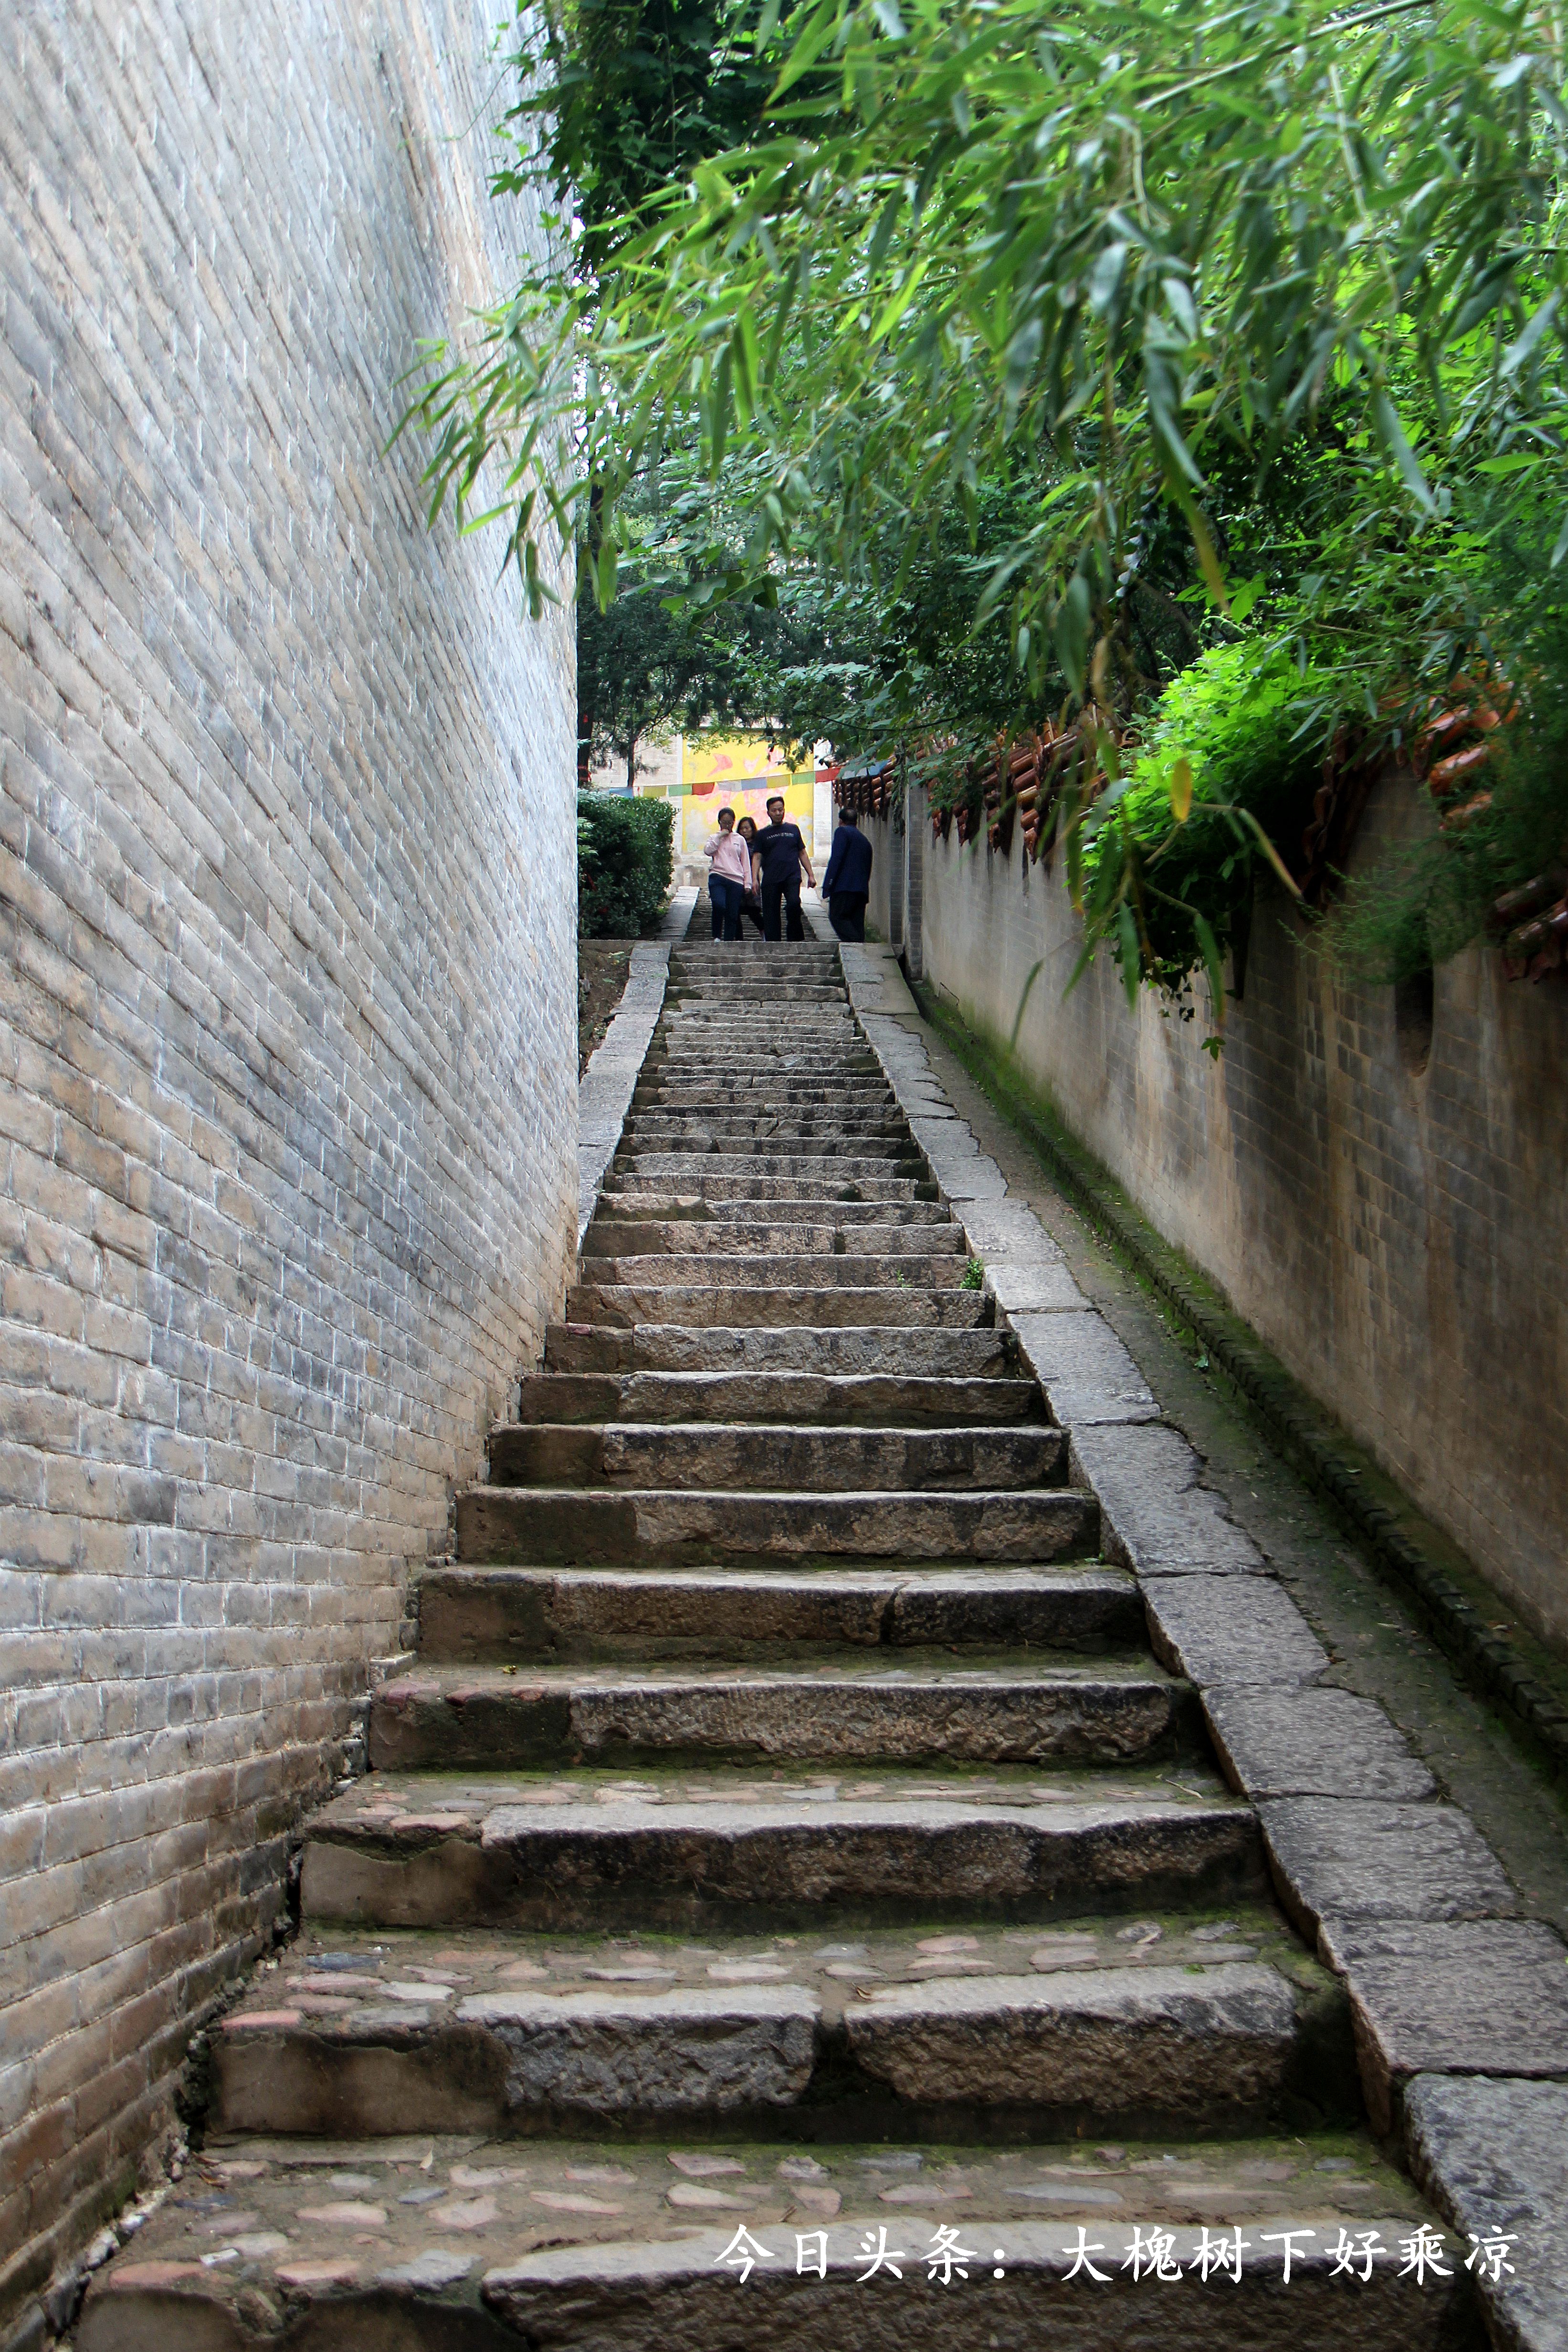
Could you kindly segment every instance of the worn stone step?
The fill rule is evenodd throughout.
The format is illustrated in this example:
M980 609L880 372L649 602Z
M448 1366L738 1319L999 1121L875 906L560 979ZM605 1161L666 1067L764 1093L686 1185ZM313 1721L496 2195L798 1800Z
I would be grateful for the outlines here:
M665 1161L729 1155L745 1157L756 1173L784 1172L786 1167L798 1162L806 1173L808 1162L831 1163L860 1172L876 1173L883 1167L893 1168L915 1157L912 1142L904 1133L860 1133L850 1129L837 1129L816 1133L759 1135L694 1126L673 1135L626 1133L616 1149L617 1169L660 1166ZM854 1147L841 1153L833 1148L836 1143Z
M799 1427L695 1421L690 1423L516 1423L492 1430L488 1446L490 1479L494 1486L572 1486L860 1493L871 1491L1026 1487L1061 1483L1066 1474L1067 1435L1055 1426L1036 1424L913 1431L891 1427Z
M906 1162L875 1155L747 1151L743 1154L674 1152L648 1150L616 1155L612 1174L643 1185L701 1183L727 1158L734 1161L736 1173L724 1181L745 1185L752 1197L766 1197L770 1189L805 1198L819 1184L825 1188L820 1197L841 1197L844 1187L853 1183L864 1197L874 1197L868 1188L894 1178L917 1183L925 1179L925 1161L912 1157Z
M852 1223L764 1222L752 1216L699 1221L676 1218L659 1221L596 1215L583 1241L583 1259L624 1261L628 1257L701 1253L706 1257L729 1253L770 1255L776 1271L779 1250L795 1257L931 1258L967 1255L966 1238L961 1225L866 1221ZM811 1204L821 1217L821 1204Z
M565 1314L569 1322L617 1326L656 1323L668 1325L777 1328L832 1326L967 1328L987 1326L994 1320L994 1301L987 1293L955 1283L942 1289L890 1278L883 1287L829 1285L771 1289L724 1283L580 1283L568 1291Z
M988 1326L971 1328L901 1326L783 1326L637 1324L626 1327L562 1323L548 1327L545 1365L559 1372L806 1372L826 1376L925 1375L982 1379L1016 1376L1019 1360L1011 1334Z
M1048 1421L1042 1392L1035 1381L1000 1378L986 1380L799 1373L666 1373L570 1374L548 1372L527 1376L519 1385L518 1422L522 1423L782 1423L791 1427L943 1428L1010 1426Z
M1478 2342L1463 2240L1449 2231L1441 2270L1417 2289L1395 2250L1436 2217L1363 2131L1135 2139L1104 2149L1082 2137L988 2146L886 2130L858 2140L818 2138L807 2107L781 2105L757 2132L705 2131L680 2116L643 2140L616 2124L552 2142L481 2127L482 2083L463 2132L397 2130L384 2101L409 2095L406 2056L390 2042L334 2057L331 2084L291 2062L293 2088L327 2126L339 2097L354 2122L351 2137L209 2129L176 2190L91 2278L72 2339L78 2352L994 2352L1050 2345L1079 2352L1455 2352ZM1335 2242L1366 2233L1390 2252L1364 2284L1333 2268ZM1201 2284L1199 2248L1239 2225L1246 2246L1239 2282L1218 2271ZM462 2104L463 2076L421 2062L421 2097ZM216 2065L267 2098L267 2060L219 2053ZM252 2026L230 2035L281 2060L290 2044ZM947 2285L939 2280L940 2224L960 2252ZM737 2231L761 2250L743 2282ZM1169 2241L1161 2277L1146 2252L1155 2233ZM1086 2242L1101 2281L1084 2278L1079 2251Z
M671 1112L683 1108L704 1110L727 1108L751 1108L777 1104L777 1088L771 1081L759 1076L721 1077L699 1071L646 1069L632 1092L632 1110L659 1108ZM841 1075L830 1079L794 1078L789 1086L787 1107L803 1110L848 1104L896 1108L896 1097L885 1080L869 1070L862 1075Z
M836 1045L813 1051L803 1048L753 1061L748 1048L747 1066L735 1076L760 1097L786 1101L793 1097L796 1087L862 1084L886 1087L885 1073L875 1057L859 1047ZM713 1082L716 1074L730 1070L734 1063L733 1039L727 1053L706 1041L674 1042L660 1037L644 1060L637 1084L645 1087L671 1084L700 1086Z
M883 1650L802 1648L787 1666L651 1659L619 1665L538 1663L525 1669L421 1663L376 1689L369 1711L369 1756L373 1769L434 1769L572 1762L604 1763L715 1757L741 1760L919 1761L941 1757L984 1763L1126 1763L1197 1745L1192 1692L1146 1658L1111 1662L1083 1658L1027 1664L988 1650L963 1662L913 1647L891 1660Z
M783 1770L760 1785L718 1769L668 1769L639 1787L581 1769L547 1782L521 1774L371 1774L317 1814L307 1830L302 1885L304 1916L368 1926L517 1926L547 1929L695 1925L705 1918L821 1926L825 1905L845 1920L910 1914L946 1918L978 1912L1019 1923L1061 1913L1223 1902L1264 1888L1260 1836L1252 1809L1222 1797L1189 1793L1199 1768L1184 1765L1179 1780L1127 1767L1109 1793L1105 1776L1028 1778L1018 1768L992 1767L981 1790L951 1763L921 1772L884 1770L881 1785L922 1793L851 1799L818 1769L813 1783Z
M930 1241L933 1247L965 1247L963 1229L946 1202L924 1198L884 1198L880 1186L868 1198L848 1197L850 1187L830 1202L777 1194L767 1195L765 1211L749 1196L731 1196L721 1183L711 1187L703 1203L712 1222L727 1224L743 1223L765 1214L770 1228L793 1227L800 1223L816 1224L830 1217L835 1231L844 1231L847 1247L856 1244L849 1238L869 1224L885 1233L916 1227L942 1229ZM874 1245L886 1246L878 1234Z
M704 1200L718 1209L738 1202L767 1201L770 1218L781 1214L787 1202L802 1208L824 1202L869 1205L894 1202L940 1207L936 1183L925 1176L795 1174L789 1180L749 1172L739 1165L717 1167L712 1158L686 1159L679 1171L664 1175L641 1167L635 1174L611 1169L601 1201L611 1206L673 1196Z
M417 1583L420 1660L524 1664L544 1658L613 1659L630 1656L788 1657L799 1644L855 1645L880 1655L937 1643L952 1650L1018 1644L1046 1651L1144 1649L1147 1639L1143 1601L1131 1572L1099 1563L1041 1568L911 1567L897 1563L860 1570L645 1570L457 1565L425 1568Z
M808 1280L812 1288L876 1290L892 1286L936 1291L965 1286L966 1263L946 1242L938 1251L915 1244L885 1256L863 1254L859 1235L855 1254L829 1251L810 1254L792 1244L782 1269L778 1250L748 1251L737 1245L723 1251L651 1253L640 1255L595 1253L584 1258L584 1272L597 1286L648 1287L710 1286L717 1280L727 1292L745 1286L766 1307L780 1271L787 1270L798 1284Z
M744 1150L755 1146L775 1150L800 1147L819 1152L851 1146L859 1159L882 1155L894 1159L908 1157L915 1148L906 1124L903 1120L859 1119L837 1110L817 1118L763 1112L739 1117L635 1115L626 1122L619 1147L622 1156L651 1150L695 1152Z
M461 1493L456 1505L457 1555L467 1562L700 1566L752 1559L883 1559L1028 1562L1093 1556L1099 1537L1099 1507L1088 1494L1073 1489L957 1493L865 1493L854 1496L664 1490L614 1491L477 1486Z
M1031 2136L1094 2130L1255 2130L1289 2108L1297 2120L1339 2121L1355 2114L1354 2062L1344 1997L1325 1971L1303 1990L1261 1960L1111 1966L862 1985L847 2000L840 1982L789 1960L711 1964L706 1980L667 1975L601 1945L588 1981L570 1982L552 1952L533 1981L498 1981L502 1971L427 1968L416 1979L363 1974L349 1996L324 1990L349 1972L297 1964L227 2016L214 2038L212 2131L382 2137L416 2130L528 2136L607 2128L666 2137L671 2127L767 2131L796 2118L820 2141L934 2130L960 2143L1003 2126Z

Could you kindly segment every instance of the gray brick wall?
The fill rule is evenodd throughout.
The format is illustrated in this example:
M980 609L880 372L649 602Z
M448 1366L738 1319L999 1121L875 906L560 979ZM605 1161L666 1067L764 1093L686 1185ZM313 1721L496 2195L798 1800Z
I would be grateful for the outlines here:
M576 1213L574 705L570 622L528 625L488 544L425 531L414 446L382 457L416 338L457 326L533 227L490 206L483 179L494 88L488 0L26 0L0 22L0 2314L39 2281L161 2128L189 2021L256 1947L278 1910L287 1829L331 1777L371 1659L394 1646L408 1566L444 1544L451 1496L560 1295Z
M1560 1271L1568 1259L1567 986L1509 984L1490 950L1469 950L1437 971L1429 1058L1419 1071L1399 1044L1394 991L1340 986L1301 941L1281 898L1259 908L1242 1005L1233 1006L1219 1062L1201 1052L1204 1023L1168 1017L1147 997L1132 1015L1108 957L1063 1001L1080 942L1061 878L988 852L925 835L924 969L993 1040L1016 1039L1019 1063L1157 1228L1209 1274L1291 1370L1354 1433L1540 1631L1568 1642L1568 1325ZM1355 856L1360 866L1419 814L1407 783L1379 787ZM872 919L884 927L888 824L876 825Z

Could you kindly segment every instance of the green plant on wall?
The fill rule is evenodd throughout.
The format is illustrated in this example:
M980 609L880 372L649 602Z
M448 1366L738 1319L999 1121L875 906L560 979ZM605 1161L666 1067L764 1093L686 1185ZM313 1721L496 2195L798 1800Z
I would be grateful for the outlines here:
M1102 947L1110 950L1133 1000L1141 982L1179 994L1196 967L1207 970L1215 1022L1224 1021L1226 954L1234 952L1249 919L1259 867L1270 868L1294 888L1273 844L1299 834L1322 770L1321 708L1329 681L1300 673L1284 652L1262 656L1253 643L1213 646L1177 676L1161 698L1145 749L1129 755L1125 771L1083 812L1069 802L1062 827L1067 835L1069 883L1085 920L1080 974Z

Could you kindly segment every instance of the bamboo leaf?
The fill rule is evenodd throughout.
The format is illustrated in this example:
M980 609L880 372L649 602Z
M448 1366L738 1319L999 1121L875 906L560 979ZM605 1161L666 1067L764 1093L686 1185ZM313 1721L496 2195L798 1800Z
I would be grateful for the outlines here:
M1372 404L1379 433L1411 496L1426 513L1435 516L1437 509L1428 482L1404 430L1398 413L1385 391L1380 387L1374 390Z

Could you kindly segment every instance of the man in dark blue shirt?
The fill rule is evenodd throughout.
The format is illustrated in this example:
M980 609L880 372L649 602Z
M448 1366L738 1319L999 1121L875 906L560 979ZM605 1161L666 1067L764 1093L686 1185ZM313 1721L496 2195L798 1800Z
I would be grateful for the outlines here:
M865 912L873 858L872 845L860 832L853 811L841 807L822 885L822 895L827 898L832 929L841 940L863 942Z
M780 940L780 901L788 908L788 939L803 941L805 935L800 903L800 873L803 869L808 882L814 886L815 877L802 835L798 826L785 821L785 803L782 796L771 796L767 803L768 825L757 835L752 845L754 879L760 895L766 940Z

